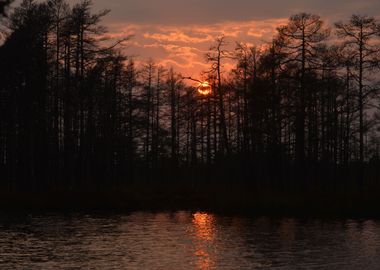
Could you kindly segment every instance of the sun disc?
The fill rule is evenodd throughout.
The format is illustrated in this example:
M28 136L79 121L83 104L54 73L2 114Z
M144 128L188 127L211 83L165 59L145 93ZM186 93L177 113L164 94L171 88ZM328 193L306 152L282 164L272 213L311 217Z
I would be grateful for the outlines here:
M203 82L199 84L198 89L197 89L199 94L206 96L210 94L211 94L212 90L212 88L208 82Z

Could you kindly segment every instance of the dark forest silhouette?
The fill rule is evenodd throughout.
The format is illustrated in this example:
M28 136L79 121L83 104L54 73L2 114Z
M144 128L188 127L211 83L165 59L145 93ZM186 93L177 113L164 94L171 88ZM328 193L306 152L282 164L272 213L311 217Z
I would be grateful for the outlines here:
M289 189L305 189L327 185L333 189L351 187L377 190L380 186L379 133L379 115L380 23L374 17L354 15L348 20L330 27L317 15L302 13L291 16L286 25L279 26L274 39L263 47L253 47L237 42L235 51L226 51L226 37L217 37L205 59L211 68L201 75L213 86L212 95L200 96L194 87L189 86L180 74L172 69L168 70L151 60L140 66L136 66L133 59L124 54L119 46L124 40L111 44L103 40L106 29L99 23L108 11L92 14L89 0L70 6L63 0L49 0L42 3L31 0L25 0L2 21L8 28L8 34L0 48L0 178L3 189L65 189L106 187L138 184L168 186L189 183L196 185L249 184L252 188ZM237 67L227 72L221 72L225 59L234 59Z

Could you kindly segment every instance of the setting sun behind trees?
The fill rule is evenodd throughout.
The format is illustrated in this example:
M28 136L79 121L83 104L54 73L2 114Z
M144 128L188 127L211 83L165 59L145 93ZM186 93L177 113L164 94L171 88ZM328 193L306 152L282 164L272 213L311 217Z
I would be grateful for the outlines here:
M199 85L197 89L197 90L200 95L207 96L211 94L212 92L212 88L210 84L208 84L210 83L206 81L204 82L199 83Z
M168 269L266 269L270 268L379 269L380 261L380 18L380 5L364 5L372 0L309 1L210 0L201 2L181 0L105 1L101 0L0 0L0 239L1 269L33 268ZM291 15L295 10L312 12ZM350 10L360 13L348 17ZM13 236L22 234L20 241Z
M253 184L264 182L275 188L285 186L292 188L294 179L301 182L313 175L313 182L326 182L327 177L341 178L342 184L362 177L365 168L377 169L380 158L379 74L380 70L380 21L373 16L355 15L330 26L318 15L300 13L290 16L288 20L274 20L280 23L264 46L254 38L261 32L253 24L239 21L229 25L230 31L225 31L225 24L214 24L218 31L208 31L208 25L201 28L196 24L182 25L186 35L172 27L152 30L136 27L136 34L130 42L142 45L150 55L135 56L126 46L124 36L106 38L107 30L101 23L108 10L93 13L91 1L46 0L42 1L25 0L6 16L9 32L0 48L0 177L5 185L46 189L55 185L66 187L109 186L111 182L128 184L138 182L144 185L153 181L182 179L184 185L205 179L216 180L229 182L231 178ZM188 63L198 63L196 73ZM150 57L159 50L157 62ZM150 44L140 43L142 36ZM123 32L129 38L132 30ZM243 34L232 35L231 31ZM202 61L197 55L203 55Z

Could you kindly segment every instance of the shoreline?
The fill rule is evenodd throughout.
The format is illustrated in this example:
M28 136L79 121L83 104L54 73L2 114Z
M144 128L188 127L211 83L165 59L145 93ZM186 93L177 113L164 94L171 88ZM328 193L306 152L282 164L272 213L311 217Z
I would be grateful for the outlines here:
M65 213L76 212L100 212L104 213L146 211L146 212L167 211L172 212L181 211L210 212L225 215L233 215L299 217L306 218L310 217L337 218L373 218L380 219L380 199L372 195L360 193L343 195L339 193L324 193L324 198L320 193L270 192L243 192L217 193L178 191L165 193L153 189L142 193L136 190L116 191L84 191L24 192L10 192L0 191L0 213L17 213L30 212L34 213L59 212Z

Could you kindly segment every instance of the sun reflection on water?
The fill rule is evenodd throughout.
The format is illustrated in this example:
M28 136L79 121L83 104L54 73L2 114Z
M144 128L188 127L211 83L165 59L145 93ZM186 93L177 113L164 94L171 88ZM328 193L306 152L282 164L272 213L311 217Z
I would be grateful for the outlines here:
M196 213L194 214L193 215L193 222L196 232L197 237L203 240L210 241L212 241L214 237L214 226L215 218L213 215L205 213Z
M215 232L215 217L211 214L197 212L193 214L192 222L195 230L195 235L198 241L196 243L194 255L199 259L197 263L198 269L211 269L215 265L215 261L212 257L210 253L210 248L213 248L214 244Z

